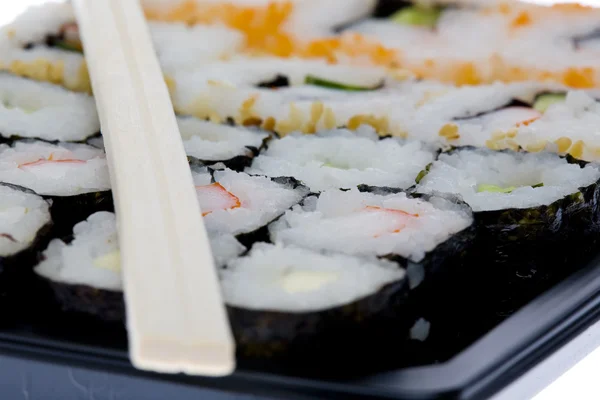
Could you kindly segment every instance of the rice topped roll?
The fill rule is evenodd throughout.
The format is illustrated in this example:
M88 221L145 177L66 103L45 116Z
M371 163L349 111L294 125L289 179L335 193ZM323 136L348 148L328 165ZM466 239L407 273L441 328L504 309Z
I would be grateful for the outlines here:
M600 140L596 134L598 125L600 121L600 94L592 92L570 91L566 93L556 92L542 94L537 97L533 107L543 110L540 118L524 126L519 127L517 134L509 141L508 132L500 132L487 142L486 146L492 149L499 149L510 148L514 141L522 148L532 152L547 150L563 155L569 154L575 158L588 161L600 161Z
M202 24L213 25L224 24L234 27L244 33L247 41L245 50L249 50L259 44L269 45L269 36L273 50L285 50L295 39L299 40L331 35L335 27L363 17L369 14L375 6L376 0L232 0L225 4L220 0L143 0L142 4L149 20L174 22L178 21L190 24Z
M388 351L410 336L409 330L416 319L406 305L408 290L405 271L392 262L371 257L359 258L341 254L316 252L296 247L257 243L246 256L231 261L220 273L222 291L240 354L247 357L269 358L304 359L314 357L317 353L323 362L328 363L335 359L341 363L351 362L360 352L366 354L383 350L382 341L386 342ZM345 352L342 360L330 355L335 352L341 356ZM356 349L348 354L348 348Z
M106 157L103 150L88 145L62 142L55 143L33 140L18 140L9 145L5 144L0 145L0 181L6 182L26 187L53 201L51 211L55 226L55 234L60 236L68 234L74 225L95 211L112 211L113 205Z
M204 218L205 225L210 235L225 234L235 235L243 244L248 245L257 240L266 240L268 235L266 231L266 226L281 215L288 209L297 204L309 193L308 189L292 178L272 178L261 176L254 176L241 172L236 172L228 169L213 171L212 176L206 171L201 169L194 171L193 176L198 199Z
M69 92L60 87L45 83L41 83L6 74L0 74L0 133L3 137L38 138L53 141L83 141L99 132L100 126L93 98L86 94Z
M274 140L269 144L268 149L256 158L247 172L272 176L291 176L305 183L313 192L341 188L352 188L362 184L377 186L385 186L405 189L413 185L418 174L424 167L435 159L437 152L435 147L416 141L407 141L395 138L379 139L372 128L363 126L354 133L347 130L327 131L312 136L291 135L279 140Z
M541 112L532 107L535 101L536 94L545 90L563 88L559 85L539 84L533 82L508 84L496 83L489 85L468 86L430 92L429 98L420 104L415 112L413 121L409 121L408 126L409 137L415 137L430 141L437 141L454 146L463 145L485 146L486 141L490 139L496 132L514 130L521 126L531 123L541 116Z
M118 239L115 214L110 212L97 212L75 225L71 236L61 239L53 239L42 254L41 262L34 268L34 272L49 284L59 305L65 310L91 315L107 321L124 321L125 311L122 292L123 287ZM243 253L246 249L231 236L222 235L211 240L212 251L218 266Z
M8 269L13 268L25 269L33 265L37 255L37 251L47 237L52 225L49 202L29 189L6 183L0 183L0 206L2 210L0 214L0 272L4 272Z
M26 12L20 15L11 23L3 27L0 32L0 44L2 51L0 57L0 69L9 71L13 74L37 80L61 85L71 90L91 93L91 85L84 58L80 41L71 39L73 23L75 19L73 10L70 4L66 2L52 2L37 6L29 7Z
M531 153L464 148L440 155L439 160L433 163L416 188L421 193L447 193L459 195L473 208L477 230L477 252L471 254L476 270L483 260L490 265L481 278L493 283L494 291L490 290L495 296L507 297L507 307L511 310L512 304L521 304L518 299L531 298L558 277L567 273L565 266L577 265L589 252L591 244L596 240L600 231L600 207L597 200L600 195L600 168L596 165L574 162L550 153Z
M193 70L203 63L229 58L240 52L244 43L244 36L241 32L222 25L192 25L182 22L149 22L148 26L158 59L164 74L171 74L177 71Z
M191 117L178 117L177 121L187 155L190 160L205 165L210 165L220 162L231 169L240 170L249 165L253 159L263 147L270 136L269 133L253 128L235 127L204 121Z
M345 31L363 35L402 55L402 65L424 78L470 85L503 81L551 81L578 88L598 87L599 70L595 66L596 53L593 46L599 13L595 8L575 5L539 6L520 1L452 2L423 2L387 1L381 3L373 17L352 25ZM465 33L465 26L469 26L469 33Z

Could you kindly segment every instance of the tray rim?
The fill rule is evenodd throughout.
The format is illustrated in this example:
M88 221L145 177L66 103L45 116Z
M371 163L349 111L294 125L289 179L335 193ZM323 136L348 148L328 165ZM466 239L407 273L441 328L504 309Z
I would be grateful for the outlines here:
M229 392L262 394L267 395L289 395L325 398L427 399L448 398L471 400L490 397L546 358L553 352L600 319L600 255L589 264L530 302L487 334L448 361L437 365L407 368L378 374L352 381L321 381L316 379L292 377L265 372L239 370L229 377L221 378L202 378L179 375L164 375L135 370L129 361L126 351L83 345L57 340L24 335L19 329L0 329L0 352L22 358L34 359L46 362L79 366L83 368L169 381L177 384L192 385Z

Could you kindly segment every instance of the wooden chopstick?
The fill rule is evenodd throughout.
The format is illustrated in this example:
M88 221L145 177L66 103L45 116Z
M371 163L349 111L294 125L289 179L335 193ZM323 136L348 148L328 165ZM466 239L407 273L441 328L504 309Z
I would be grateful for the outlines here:
M217 376L231 373L235 365L234 344L220 292L217 275L195 192L190 171L166 85L153 49L148 29L138 0L74 0L73 4L80 30L104 138L116 208L123 272L131 362L138 368L171 373L182 372L192 374Z

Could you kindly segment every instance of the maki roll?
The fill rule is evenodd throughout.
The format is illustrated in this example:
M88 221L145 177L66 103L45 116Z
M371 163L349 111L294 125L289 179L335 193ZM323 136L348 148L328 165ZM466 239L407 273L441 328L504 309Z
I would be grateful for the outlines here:
M52 240L42 255L42 261L34 268L34 272L47 280L58 302L64 310L95 315L107 321L122 320L124 316L124 306L122 294L122 281L120 267L120 255L118 245L115 214L107 212L98 212L73 227L73 235L65 241L58 239Z
M328 131L312 136L293 135L271 142L267 150L257 157L247 172L272 176L291 176L307 184L313 192L331 189L352 188L362 184L377 186L385 186L405 189L413 185L416 177L421 170L435 159L437 152L435 147L416 141L407 141L395 138L388 138L380 140L370 127L361 127L355 134L347 130Z
M447 244L454 243L457 252L461 252L466 248L465 244L473 219L469 207L456 199L437 196L415 198L403 192L396 192L376 188L374 193L360 192L356 189L345 191L325 191L319 195L306 198L302 206L296 206L277 221L270 226L271 239L276 243L292 244L316 250L335 251L355 255L399 256L407 262L420 263L431 258L437 250ZM420 278L416 278L411 286L418 286Z
M235 127L217 124L190 117L178 117L178 123L180 132L183 139L185 150L191 162L210 165L220 162L227 167L236 170L240 170L249 165L269 137L268 133L251 128Z
M14 138L36 138L54 141L83 141L99 132L100 126L93 98L86 94L69 92L61 87L46 83L41 83L3 73L0 77L0 133L5 139Z
M555 152L562 155L568 154L578 159L589 161L600 161L600 141L597 134L597 127L600 122L600 97L598 93L579 91L543 93L536 98L534 107L544 112L539 118L530 124L520 127L514 140L524 149L533 152L544 150ZM487 146L493 149L508 148L506 135L500 135L491 139Z
M380 361L404 340L410 336L410 329L415 323L416 319L407 305L408 285L405 271L392 262L371 257L362 258L332 253L322 253L296 247L257 243L246 256L232 260L220 273L222 290L239 353L242 357L311 363L311 369L319 369L334 362L340 365L355 364L366 355ZM319 365L314 364L315 356L319 357Z
M5 144L0 145L0 181L26 187L53 201L51 211L55 223L56 235L61 236L68 234L75 223L85 218L94 211L111 210L113 207L107 163L104 151L84 144L64 143L51 143L33 140L14 141L11 145Z
M268 240L267 225L293 206L299 203L308 193L308 189L293 178L270 178L262 176L254 176L225 169L214 171L211 176L207 169L197 169L193 174L198 200L203 213L205 226L210 235L228 234L237 236L238 240L248 247L256 240Z
M4 274L14 274L27 269L35 263L38 250L46 244L49 232L52 225L49 202L29 189L6 183L0 183L0 202L2 211L0 213L0 272ZM7 282L6 275L3 275L1 287L2 293L6 288L5 283Z
M471 209L461 201L453 197L431 195L415 197L394 189L361 187L362 193L355 189L347 191L325 191L319 195L306 198L302 205L296 206L269 227L271 238L274 243L298 246L316 251L332 251L357 256L377 256L393 260L406 270L411 293L411 305L436 328L436 319L440 314L451 313L452 292L463 276L463 264L474 237L473 219ZM439 302L440 298L446 298L445 302Z
M600 231L599 189L600 169L596 165L579 162L549 153L533 153L506 151L496 152L486 149L460 148L446 154L442 154L420 181L415 191L422 193L449 193L461 196L473 209L478 233L476 251L471 254L475 273L492 285L487 288L495 287L494 295L507 297L509 311L512 304L523 304L522 298L530 298L541 290L540 285L547 285L558 276L564 276L577 261L585 257ZM482 261L489 267L481 271Z
M61 239L53 239L42 254L42 261L34 268L34 272L46 282L51 288L57 303L63 310L90 316L107 321L124 321L125 311L122 292L123 286L121 273L120 256L115 214L108 212L97 212L75 225L71 236ZM245 252L245 248L230 235L219 235L211 239L212 251L218 266Z

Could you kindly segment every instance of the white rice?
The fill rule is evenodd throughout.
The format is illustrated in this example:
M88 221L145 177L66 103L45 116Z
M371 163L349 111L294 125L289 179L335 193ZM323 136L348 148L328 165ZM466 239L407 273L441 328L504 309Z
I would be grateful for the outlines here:
M100 131L100 126L93 98L86 94L69 92L60 87L45 83L41 83L5 74L0 74L0 132L4 137L16 136L32 138L39 138L54 141L81 141Z
M88 219L77 224L73 227L74 240L68 244L59 239L52 240L47 248L43 253L44 260L33 270L41 276L56 282L77 285L85 285L107 290L118 291L123 289L121 274L117 232L115 214L107 212L99 212L91 215Z
M207 229L211 234L224 233L235 235L251 232L267 224L282 214L293 205L298 204L307 193L307 189L302 187L295 188L291 185L274 182L269 178L261 176L254 176L225 169L227 170L214 171L214 179L227 193L220 189L215 193L212 186L196 185L200 206L204 215L204 222ZM230 202L231 198L236 204L233 208ZM195 181L206 179L198 176Z
M0 145L0 181L11 183L29 188L42 195L68 196L111 189L106 158L103 150L88 145L67 143L53 144L40 141L17 141L11 146L4 144Z
M545 148L562 154L569 153L577 158L590 161L600 161L600 103L589 94L582 91L570 91L566 97L566 101L553 104L545 112L542 117L531 124L521 127L515 139L518 144L526 149L538 149ZM502 141L498 141L498 146L503 147ZM558 146L556 142L563 141Z
M237 156L247 155L251 155L252 151L247 147L261 148L263 142L269 135L268 133L241 127L235 127L204 121L191 117L177 117L179 128L187 155L206 161L215 161L228 160Z
M270 176L291 176L306 183L312 191L319 191L338 188L351 188L361 184L402 188L407 188L413 185L419 172L435 159L435 149L415 140L406 142L394 138L379 140L372 128L363 126L357 136L346 130L323 132L316 136L291 135L270 143L268 150L254 160L252 166L248 169L248 173L264 174ZM364 133L372 133L365 137Z
M423 193L438 192L458 194L477 212L517 208L522 209L550 204L570 194L577 192L579 188L589 186L600 179L600 169L594 165L588 165L582 168L575 164L570 164L565 160L556 155L548 153L534 153L498 152L482 149L458 151L450 155L444 154L433 164L428 175L423 178L416 190ZM479 192L480 185L492 185L504 188L517 187L511 193L500 193L485 191ZM543 183L542 187L531 187Z
M59 239L54 239L43 253L44 259L34 270L39 275L56 282L77 285L85 285L101 289L119 291L123 289L119 248L115 214L107 212L98 212L91 215L88 219L77 224L73 228L74 240L68 244ZM246 249L232 235L221 235L210 238L212 252L217 266L221 266L243 253Z
M254 246L249 255L230 262L225 269L221 270L221 285L226 304L247 309L292 312L308 312L325 310L347 304L375 293L387 284L403 279L405 272L394 263L373 258L358 258L337 254L322 254L300 248L279 246L263 243L259 243Z
M41 228L48 224L51 220L48 203L36 194L25 192L7 185L0 185L0 225L3 229L0 233L0 257L6 257L11 256L31 246Z
M164 73L193 69L207 61L216 60L231 56L240 51L244 41L243 33L221 25L200 25L190 26L184 23L149 22L149 27L154 46Z
M382 196L369 193L361 193L354 189L350 191L325 191L318 198L312 197L306 199L303 207L298 205L269 227L273 242L295 245L316 250L336 251L356 255L375 254L381 256L391 254L399 255L416 262L420 262L426 254L458 232L472 225L472 216L466 206L462 207L442 198L434 198L429 202L423 200L408 198L405 193Z

